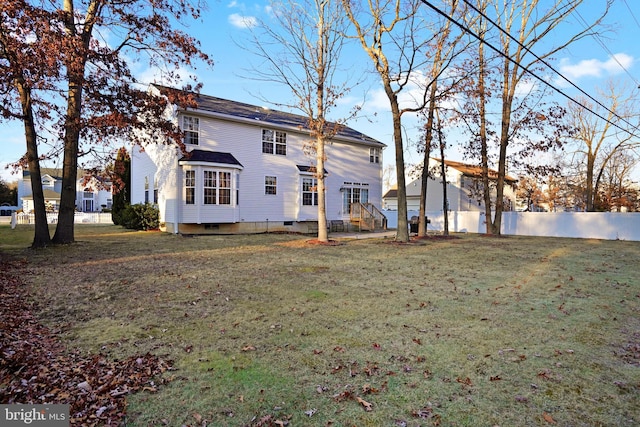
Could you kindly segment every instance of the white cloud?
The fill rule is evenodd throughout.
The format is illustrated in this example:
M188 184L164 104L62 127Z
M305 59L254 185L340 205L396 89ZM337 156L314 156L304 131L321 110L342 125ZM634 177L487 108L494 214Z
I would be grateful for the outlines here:
M521 81L517 84L515 92L517 96L526 96L538 88L538 87L537 83L532 79L528 79L530 80L523 80Z
M240 29L251 28L255 27L258 23L257 18L252 16L245 16L235 13L228 16L228 22L232 25Z
M600 77L619 74L630 68L634 62L634 57L623 53L617 53L604 62L597 59L593 59L583 60L575 64L571 64L569 59L565 58L560 61L560 71L564 76L573 81L583 77Z

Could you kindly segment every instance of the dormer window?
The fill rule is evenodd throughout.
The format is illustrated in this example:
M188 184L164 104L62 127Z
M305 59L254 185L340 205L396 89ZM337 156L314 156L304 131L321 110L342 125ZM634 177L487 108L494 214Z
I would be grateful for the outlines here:
M199 118L190 116L183 116L182 129L184 133L184 143L192 145L199 145Z

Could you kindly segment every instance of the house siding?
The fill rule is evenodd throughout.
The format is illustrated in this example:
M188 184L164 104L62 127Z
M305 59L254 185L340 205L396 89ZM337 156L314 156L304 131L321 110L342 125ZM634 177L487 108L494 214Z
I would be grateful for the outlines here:
M144 202L144 178L148 176L151 183L158 182L160 219L167 231L187 233L205 228L216 228L225 223L224 230L230 232L244 232L259 231L263 228L301 231L307 226L290 225L291 222L317 221L317 206L302 206L302 178L311 175L300 171L298 166L310 166L316 161L303 153L303 149L310 138L308 134L295 128L284 127L263 121L249 122L231 117L218 117L199 110L178 114L178 121L184 115L199 117L199 130L198 145L186 145L186 151L201 150L212 152L230 153L243 166L200 163L187 159L179 161L183 156L177 148L163 144L146 146L144 152L134 147L132 155L132 203ZM382 149L383 144L359 143L337 139L326 147L326 187L327 219L344 219L341 188L345 182L365 184L369 192L369 201L380 207L382 202L382 158L379 163L369 163L369 150L373 145ZM228 205L203 205L203 174L204 170L229 171L232 175L232 203ZM287 155L262 153L262 129L280 130L286 133ZM196 171L195 204L187 205L184 200L184 172L187 168ZM277 177L276 194L265 194L265 180L267 176Z

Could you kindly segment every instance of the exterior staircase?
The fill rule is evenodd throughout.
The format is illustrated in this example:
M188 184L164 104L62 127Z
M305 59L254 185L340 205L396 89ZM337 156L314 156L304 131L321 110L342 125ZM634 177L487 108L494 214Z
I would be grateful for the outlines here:
M350 221L351 225L357 227L359 231L387 230L387 217L376 207L371 203L354 203L351 205L350 216Z

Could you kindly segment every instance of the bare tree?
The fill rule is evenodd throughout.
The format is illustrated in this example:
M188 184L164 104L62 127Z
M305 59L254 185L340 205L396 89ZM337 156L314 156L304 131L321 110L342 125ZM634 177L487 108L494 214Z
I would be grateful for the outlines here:
M400 1L372 0L368 2L368 10L362 10L357 7L361 4L346 0L342 0L347 15L355 30L355 36L371 60L380 78L385 93L389 101L392 116L397 184L398 216L397 241L409 242L407 210L403 136L402 131L402 118L403 114L422 110L427 102L426 90L414 107L400 107L399 95L412 81L413 73L424 68L427 58L425 49L432 36L420 11L420 0Z
M635 199L632 184L632 172L637 165L639 160L631 150L616 150L616 153L608 159L607 164L603 172L601 187L596 200L596 209L606 211L632 211L635 207L633 203Z
M423 157L423 171L421 177L421 185L418 235L425 236L427 231L426 222L426 214L427 186L429 175L428 168L433 136L434 117L439 101L455 88L458 80L454 79L449 81L448 87L444 87L442 76L449 64L465 47L457 48L464 33L459 33L452 37L451 20L441 18L439 30L431 43L431 50L432 62L430 70L427 75L430 85L428 89L428 103L425 114ZM459 9L459 0L445 0L442 5L449 8L443 12L452 17L463 16L465 8ZM440 158L444 161L443 133L439 133L441 149ZM443 174L443 190L446 195L446 179ZM447 226L447 215L445 209L445 226Z
M479 149L469 150L480 158L484 179L484 198L487 234L500 234L505 182L508 164L515 166L520 161L525 167L527 157L557 147L560 143L559 136L566 131L560 121L565 111L557 105L544 103L544 92L540 91L540 81L535 79L533 73L553 55L577 40L591 33L599 23L601 18L563 41L558 39L554 45L547 42L561 24L565 22L570 14L585 2L584 0L555 0L551 2L542 2L538 0L477 0L476 5L471 7L482 17L474 35L479 39L477 58L473 62L477 69L477 76L466 95L473 100L479 113L476 119L475 143ZM495 143L495 162L497 166L496 197L493 201L489 189L489 166L493 153L492 143ZM544 44L546 50L542 53L533 54L532 49ZM499 119L494 125L488 116L494 112ZM485 50L491 47L496 55L489 58ZM533 89L524 90L528 85Z
M295 101L291 104L279 104L301 111L308 119L308 125L312 139L306 149L313 156L318 198L318 241L328 242L325 191L325 176L326 146L344 123L356 113L356 108L347 116L331 123L327 118L334 106L352 88L347 81L339 82L335 80L338 63L345 40L343 36L348 24L339 0L305 0L301 2L290 0L284 0L274 4L274 17L278 25L263 22L259 32L253 33L253 52L263 59L268 66L255 67L251 72L251 78L280 83L288 87L293 95ZM279 51L273 47L278 45Z
M606 109L583 98L579 99L580 105L569 103L569 124L575 131L572 137L574 152L573 161L577 164L583 175L585 186L585 207L587 211L597 211L597 200L604 173L610 163L621 153L639 145L640 141L635 140L633 129L625 130L634 121L640 116L638 109L638 91L624 88L617 88L614 82L609 81L606 90L599 92L600 104L607 106ZM592 110L600 114L595 115Z
M447 171L445 161L445 150L446 144L441 122L440 114L438 114L438 110L436 110L436 115L438 142L440 157L440 174L442 178L442 182L443 198L442 203L444 223L443 226L443 235L448 236L449 234L449 220L448 218L449 206L447 188Z

